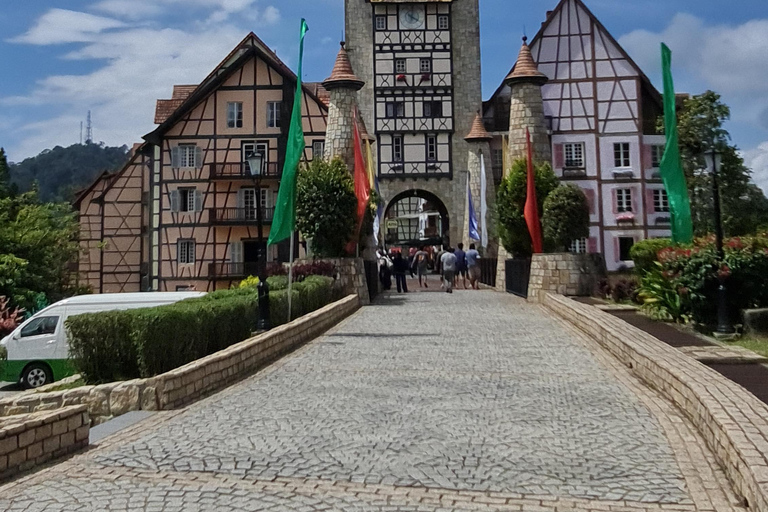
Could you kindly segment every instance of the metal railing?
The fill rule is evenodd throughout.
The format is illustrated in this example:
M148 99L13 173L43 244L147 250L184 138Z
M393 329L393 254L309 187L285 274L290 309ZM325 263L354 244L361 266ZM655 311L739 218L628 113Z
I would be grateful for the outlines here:
M210 220L211 224L254 224L258 223L258 213L256 208L214 208L209 210ZM275 209L263 207L261 210L262 222L265 224L271 223L273 219Z
M209 270L208 274L210 279L223 279L244 278L257 275L259 271L259 264L255 262L238 263L226 262L209 263Z
M210 177L213 179L251 179L253 178L249 172L246 163L218 163L216 164L209 164L210 168ZM281 173L277 162L267 162L264 167L264 173L262 178L279 178Z
M498 261L497 259L492 259L482 258L477 262L479 262L481 271L480 282L485 285L492 287L496 286L497 267Z

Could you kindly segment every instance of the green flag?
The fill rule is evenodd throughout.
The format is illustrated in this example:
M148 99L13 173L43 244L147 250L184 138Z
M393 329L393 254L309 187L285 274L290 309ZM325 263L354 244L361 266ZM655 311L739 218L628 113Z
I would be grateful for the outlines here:
M297 78L297 85L290 125L285 160L272 225L268 241L269 245L277 244L291 237L296 225L296 191L298 167L305 148L305 141L302 123L302 70L305 34L309 30L306 21L302 18L301 23L299 59Z
M674 84L671 69L671 50L662 42L662 58L664 89L664 110L666 141L666 149L660 165L661 176L669 199L672 225L672 238L674 243L691 243L693 239L693 233L690 204L686 180L683 170L679 146L679 139L676 112L676 102Z

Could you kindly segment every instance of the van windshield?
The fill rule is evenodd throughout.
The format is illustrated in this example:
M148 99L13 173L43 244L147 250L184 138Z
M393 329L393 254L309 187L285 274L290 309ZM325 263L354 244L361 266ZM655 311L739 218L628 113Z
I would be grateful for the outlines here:
M33 319L25 326L21 330L20 335L22 338L27 337L51 334L54 334L59 321L59 316L46 316Z

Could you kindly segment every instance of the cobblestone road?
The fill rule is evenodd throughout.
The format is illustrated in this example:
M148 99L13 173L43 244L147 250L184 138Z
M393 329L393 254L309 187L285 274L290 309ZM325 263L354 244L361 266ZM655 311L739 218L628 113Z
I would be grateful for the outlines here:
M333 331L251 379L184 411L160 415L127 433L111 438L92 451L0 490L0 510L146 510L150 511L235 510L471 510L480 509L559 511L606 510L732 510L736 500L703 444L672 407L630 378L626 371L541 309L505 295L488 292L458 292L454 294L424 293L388 297L380 304L363 309Z

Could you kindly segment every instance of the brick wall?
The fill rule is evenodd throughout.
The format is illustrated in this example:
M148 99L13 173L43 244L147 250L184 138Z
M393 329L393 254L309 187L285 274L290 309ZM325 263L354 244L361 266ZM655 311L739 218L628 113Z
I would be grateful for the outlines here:
M581 330L633 370L634 374L677 406L692 422L700 432L734 486L735 491L746 499L751 509L764 512L768 511L768 406L740 386L690 357L623 321L591 306L584 305L557 294L545 294L543 305Z
M61 408L56 411L47 411L4 418L0 420L0 480L6 479L51 460L69 454L88 445L90 423L86 405Z
M360 307L360 298L354 294L286 324L232 346L226 349L156 377L82 387L61 391L27 394L0 400L0 420L38 411L54 410L58 412L64 407L76 405L86 407L92 425L96 425L130 411L143 410L173 409L221 389L253 373L263 366L316 337L351 314ZM368 299L366 286L364 298Z
M536 254L532 257L528 295L528 300L532 302L540 302L543 298L543 294L550 292L570 296L590 296L595 289L600 278L606 276L605 265L601 255L590 254L557 253L559 254Z

